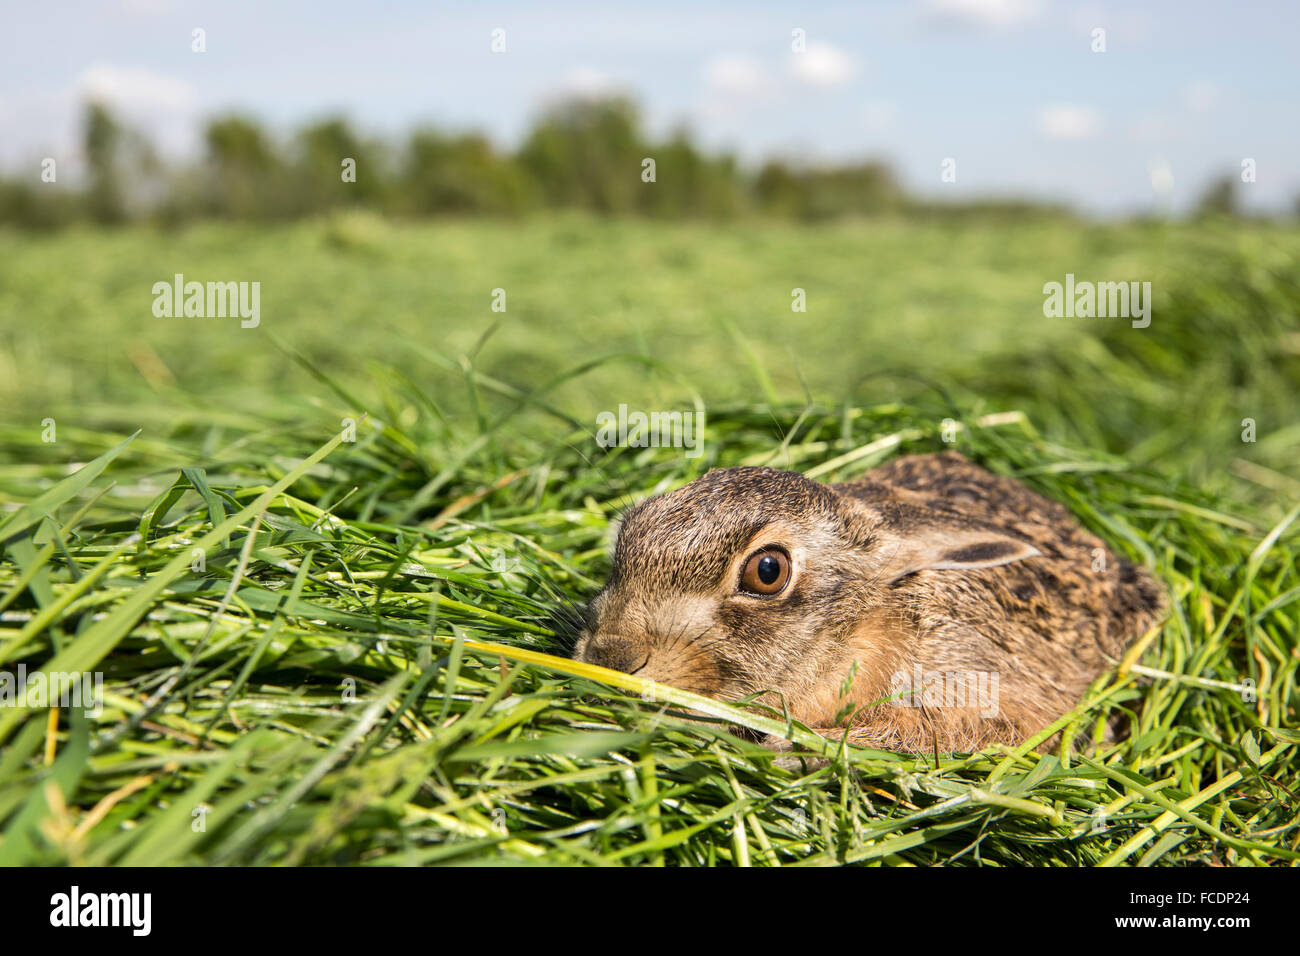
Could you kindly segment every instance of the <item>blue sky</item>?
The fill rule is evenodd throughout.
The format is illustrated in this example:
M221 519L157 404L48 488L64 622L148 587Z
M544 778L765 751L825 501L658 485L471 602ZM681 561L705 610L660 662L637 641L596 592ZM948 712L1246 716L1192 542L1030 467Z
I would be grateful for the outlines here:
M1188 206L1210 178L1254 159L1258 181L1241 188L1247 206L1261 210L1289 208L1300 191L1300 57L1300 3L1056 2L1049 0L946 0L809 4L686 2L627 3L193 2L186 0L106 0L100 3L7 3L0 38L0 166L38 171L40 158L51 154L76 171L78 106L89 94L105 98L173 155L193 154L202 118L233 108L250 111L280 130L332 111L346 112L364 131L395 135L418 121L484 132L503 146L515 145L539 110L558 95L628 92L640 103L652 132L687 124L706 147L732 150L749 162L774 154L809 162L887 158L910 189L930 196L1021 195L1059 199L1101 215ZM207 52L191 52L191 30L205 29ZM941 183L941 163L956 159L957 182ZM1106 52L1091 52L1095 28L1105 29ZM490 51L495 28L505 30L505 53ZM804 30L805 50L791 50L795 29Z

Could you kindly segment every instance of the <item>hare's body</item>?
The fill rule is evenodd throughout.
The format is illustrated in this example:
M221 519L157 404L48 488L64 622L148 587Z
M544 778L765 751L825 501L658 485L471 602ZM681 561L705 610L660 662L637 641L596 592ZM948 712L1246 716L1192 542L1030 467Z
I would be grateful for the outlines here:
M852 482L827 486L793 473L753 468L718 470L670 494L646 500L629 514L620 532L610 582L592 604L590 625L576 649L579 657L729 700L768 689L763 701L818 729L846 728L853 743L897 750L970 751L994 742L1018 743L1066 712L1133 639L1155 623L1165 602L1150 574L1113 554L1102 541L1081 528L1065 508L952 452L896 459Z
M941 570L919 571L906 584L903 631L910 636L904 655L923 675L920 681L907 674L898 682L921 706L888 709L883 719L866 718L853 737L889 749L915 750L930 747L936 731L940 741L963 740L963 751L988 743L1018 741L1044 727L1075 705L1088 685L1118 658L1127 645L1154 624L1164 605L1162 593L1146 571L1117 556L1098 538L1082 528L1065 507L1032 491L1013 479L995 475L954 453L899 458L871 471L865 479L833 486L836 491L864 501L920 495L929 507L957 512L1004 529L1031 543L1041 554L1029 559L955 574ZM975 707L927 703L932 697L949 695L952 682L937 675L974 674ZM980 688L995 688L997 715L984 717Z

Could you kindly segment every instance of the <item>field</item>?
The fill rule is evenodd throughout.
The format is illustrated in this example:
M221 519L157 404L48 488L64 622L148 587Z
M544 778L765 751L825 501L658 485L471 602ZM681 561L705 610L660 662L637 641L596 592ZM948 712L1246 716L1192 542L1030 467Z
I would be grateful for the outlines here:
M1289 865L1300 859L1300 621L1300 228L1236 222L1097 225L1069 221L691 225L562 217L414 225L346 214L292 227L207 224L168 234L141 228L0 237L0 671L103 672L103 712L6 700L0 712L0 864L367 863L1070 865ZM1124 739L1095 749L914 756L840 749L769 714L714 705L715 725L684 719L691 696L562 659L572 639L571 610L599 588L619 509L717 466L762 462L844 480L896 454L948 446L1059 499L1121 552L1154 568L1172 593L1172 615L1040 738L1118 721ZM673 449L598 448L596 414L619 407L708 410L706 452L694 460ZM1043 316L1043 284L1078 279L1151 281L1152 323ZM154 316L152 286L179 273L188 280L261 282L261 320ZM787 734L830 759L818 766L786 767L734 729ZM807 311L791 311L792 290L804 289Z

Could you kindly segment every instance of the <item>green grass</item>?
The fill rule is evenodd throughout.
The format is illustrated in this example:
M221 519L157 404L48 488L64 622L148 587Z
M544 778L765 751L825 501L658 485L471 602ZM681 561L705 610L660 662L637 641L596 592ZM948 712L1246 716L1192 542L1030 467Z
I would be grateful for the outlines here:
M1290 865L1300 858L1300 787L1297 385L1300 380L1300 234L1274 227L956 227L899 223L723 228L566 220L412 228L346 220L265 232L213 226L170 237L139 231L0 238L1 390L14 415L0 436L0 668L102 671L104 713L0 706L0 863L528 863L1080 865L1189 864ZM1125 739L1090 752L1006 750L938 758L841 749L780 722L565 660L567 608L593 594L607 570L610 527L627 501L677 486L713 466L764 462L846 479L895 454L941 449L944 418L965 423L955 447L1061 501L1120 551L1155 568L1174 597L1169 622L1045 734L1118 720ZM1045 321L1040 286L1067 273L1157 282L1152 328ZM709 407L706 455L692 461L669 449L597 449L594 412L619 404L679 408L697 396ZM197 279L262 279L263 328L151 317L149 287L177 270ZM783 766L736 730L791 733L829 759L813 768ZM789 287L808 288L810 313L789 312ZM509 312L487 311L493 287L508 288ZM354 442L339 441L341 420L362 416ZM1243 417L1258 420L1258 442L1240 441ZM711 706L713 723L684 718L690 706ZM41 441L44 417L56 419L57 442Z

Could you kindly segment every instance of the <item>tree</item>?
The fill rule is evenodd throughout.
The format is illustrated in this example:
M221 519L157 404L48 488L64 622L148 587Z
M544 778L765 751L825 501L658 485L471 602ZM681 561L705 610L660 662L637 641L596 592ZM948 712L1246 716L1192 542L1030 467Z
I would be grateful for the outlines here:
M516 214L532 204L534 191L523 169L509 157L497 153L487 139L478 135L449 136L436 130L422 129L412 134L408 147L402 192L406 199L406 210L418 214L467 213Z
M603 213L616 214L634 211L639 205L642 160L651 154L640 137L638 113L631 102L623 98L597 99L578 98L566 101L548 111L530 134L519 153L519 161L538 183L548 203L557 206L575 206Z
M308 213L340 205L377 204L386 192L388 171L382 167L379 150L362 139L342 117L330 117L304 127L296 136L298 175L294 177L303 211ZM344 160L352 160L355 179L347 182L343 179Z
M211 205L216 212L237 219L272 218L286 211L293 201L279 187L282 181L280 164L260 126L253 120L235 114L212 121L205 130L205 142L212 183Z
M87 197L87 208L93 218L100 223L110 224L122 221L125 217L125 201L120 156L123 138L123 130L106 105L95 100L86 105L83 135L83 149L89 169L90 182Z
M1239 203L1236 185L1237 177L1230 174L1215 179L1203 192L1197 202L1195 213L1198 217L1236 217L1239 213Z

